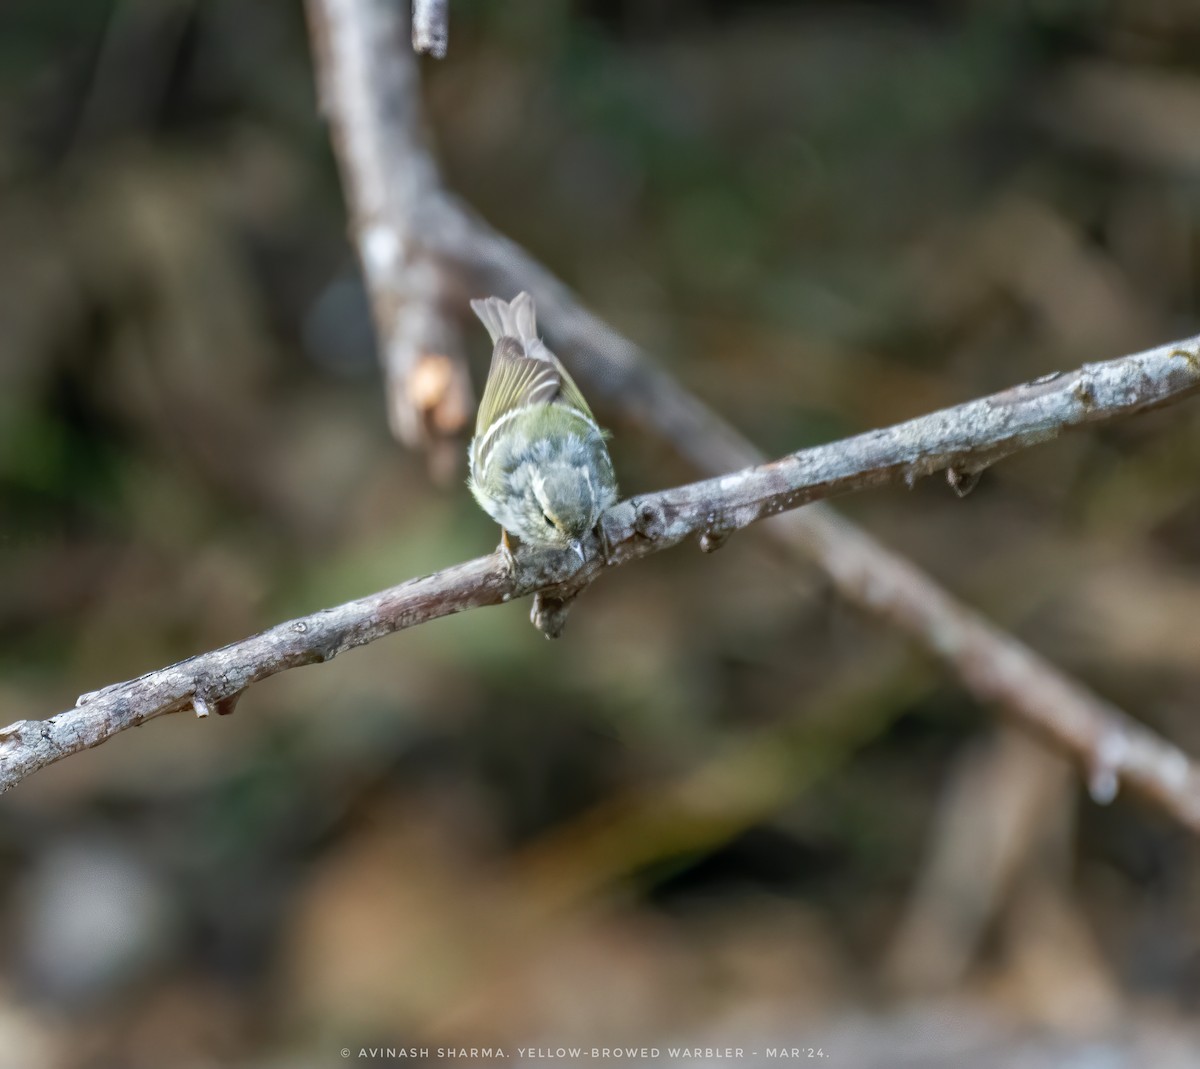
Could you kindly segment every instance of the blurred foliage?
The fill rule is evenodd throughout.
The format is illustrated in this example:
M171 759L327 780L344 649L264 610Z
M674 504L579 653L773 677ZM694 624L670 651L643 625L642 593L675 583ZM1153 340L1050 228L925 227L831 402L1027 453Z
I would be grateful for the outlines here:
M898 638L836 603L816 573L787 569L750 533L711 559L683 549L613 575L581 600L562 643L547 645L517 605L455 617L255 687L230 719L165 718L40 773L0 805L0 889L7 903L0 965L0 1065L328 1064L340 1046L743 1039L806 1017L868 1067L872 1028L894 1055L887 1000L951 996L1014 1033L1040 1025L1073 1037L1123 1025L1149 1053L1200 993L1197 850L1182 832L1128 800L1097 810L1050 759L1016 746L992 716ZM901 419L1037 375L1192 333L1200 311L1200 7L1191 0L909 0L885 3L582 0L505 5L454 0L450 58L425 65L428 112L448 182L772 453ZM366 304L345 234L344 207L316 103L301 7L213 0L12 0L0 14L0 699L6 721L50 715L86 691L491 548L496 533L458 483L440 487L388 438ZM1185 405L1014 457L961 503L938 481L846 502L856 518L1087 684L1199 754L1196 605L1200 603L1200 415ZM689 473L667 450L605 414L626 491L671 484ZM487 356L481 330L470 330L477 374ZM977 848L988 862L947 883ZM960 1064L932 1044L923 1065ZM904 1042L940 1034L922 1018ZM943 953L913 966L913 944Z

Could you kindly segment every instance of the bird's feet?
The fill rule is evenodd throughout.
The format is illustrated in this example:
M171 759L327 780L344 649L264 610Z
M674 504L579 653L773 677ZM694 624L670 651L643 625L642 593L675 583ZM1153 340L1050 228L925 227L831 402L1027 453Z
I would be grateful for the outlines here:
M497 548L504 562L506 568L510 574L515 572L516 564L514 555L506 529L501 527L501 539Z

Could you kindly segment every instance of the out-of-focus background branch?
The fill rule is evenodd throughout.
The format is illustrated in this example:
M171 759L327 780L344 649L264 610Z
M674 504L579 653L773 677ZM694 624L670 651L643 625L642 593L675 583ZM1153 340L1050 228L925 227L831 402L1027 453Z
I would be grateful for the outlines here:
M449 36L449 0L413 0L411 41L415 51L428 53L438 58L444 58L447 52Z
M407 60L409 20L403 3L372 3L370 21L360 18L361 0L334 0L308 6L314 50L321 59L318 71L339 71L338 84L319 84L321 106L336 134L343 185L352 215L352 231L373 309L387 380L388 417L394 434L405 445L429 450L433 473L443 478L455 472L462 436L474 414L474 398L456 310L465 303L464 292L418 233L419 218L430 195L439 187L436 169L426 149L416 64ZM438 5L418 4L412 40L426 50L444 53L444 40L437 46ZM373 135L384 124L393 135L384 140Z
M1092 807L1053 760L1009 737L925 656L829 597L824 577L764 564L747 539L710 559L679 553L595 587L563 644L548 646L515 608L462 616L257 688L255 716L164 720L31 778L0 812L0 891L6 901L0 1051L22 1064L165 1064L186 1059L324 1066L345 1042L729 1041L790 1044L796 1014L849 1065L891 1065L902 1048L926 1065L1053 1064L1086 1056L1162 1066L1194 1064L1196 850L1182 831L1139 806ZM1058 369L1195 332L1200 214L1193 135L1200 25L1191 2L1064 5L617 3L490 5L459 2L450 56L421 70L446 181L770 453L876 426ZM6 723L283 618L491 549L495 533L462 491L430 487L424 458L397 449L387 429L369 312L313 87L305 23L289 5L22 0L0 17L0 698ZM1196 753L1197 416L1179 408L1006 461L962 504L934 481L852 502L848 510L1015 636ZM598 400L626 493L686 480L685 465Z

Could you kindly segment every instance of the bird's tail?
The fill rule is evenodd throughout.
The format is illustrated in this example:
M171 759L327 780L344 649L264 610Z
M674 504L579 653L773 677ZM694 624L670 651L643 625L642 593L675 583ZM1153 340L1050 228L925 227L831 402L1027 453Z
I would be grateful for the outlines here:
M512 337L521 342L524 349L528 352L530 344L538 341L534 301L530 294L522 291L510 303L494 296L481 300L472 300L469 305L487 329L494 344L502 337Z

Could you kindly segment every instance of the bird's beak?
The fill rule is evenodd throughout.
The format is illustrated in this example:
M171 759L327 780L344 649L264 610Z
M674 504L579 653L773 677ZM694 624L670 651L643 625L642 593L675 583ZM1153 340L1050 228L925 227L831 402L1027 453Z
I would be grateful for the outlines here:
M582 545L580 540L573 540L569 542L569 547L578 557L581 563L585 563L585 556Z

